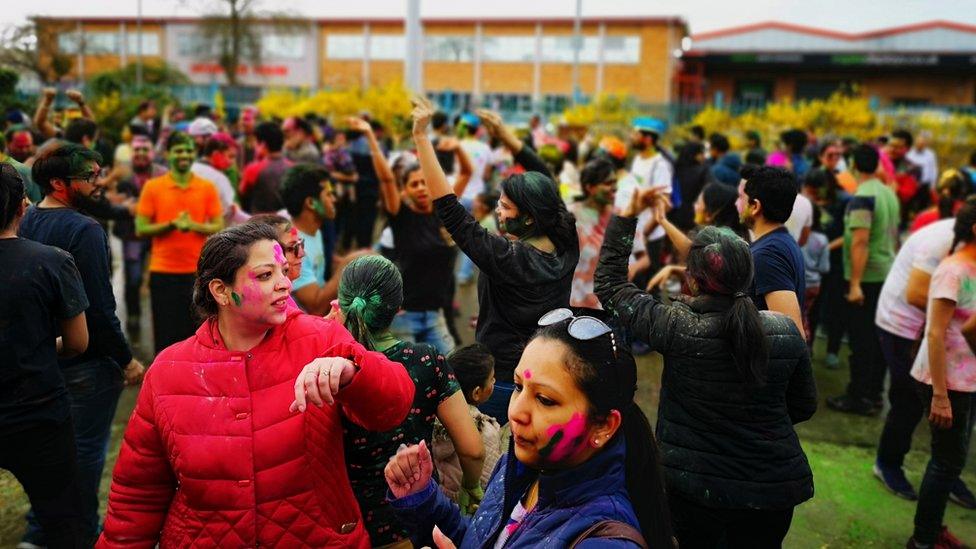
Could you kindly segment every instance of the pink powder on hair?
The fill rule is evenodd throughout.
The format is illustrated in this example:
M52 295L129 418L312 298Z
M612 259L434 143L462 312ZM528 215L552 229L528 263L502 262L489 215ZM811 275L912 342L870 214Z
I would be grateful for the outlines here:
M286 259L283 252L282 248L280 244L276 242L273 247L274 251L274 258L277 263L282 264L286 264Z

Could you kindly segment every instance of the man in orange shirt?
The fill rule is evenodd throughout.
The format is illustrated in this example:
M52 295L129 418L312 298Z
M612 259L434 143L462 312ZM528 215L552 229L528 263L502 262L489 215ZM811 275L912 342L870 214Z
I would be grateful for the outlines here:
M167 347L192 335L196 327L192 310L192 296L198 259L206 238L223 228L222 207L214 184L193 174L191 169L195 156L194 141L185 133L175 132L167 140L167 153L170 170L167 174L147 181L142 191L137 209L136 234L142 237L152 237L149 270L153 325L154 347L157 354Z

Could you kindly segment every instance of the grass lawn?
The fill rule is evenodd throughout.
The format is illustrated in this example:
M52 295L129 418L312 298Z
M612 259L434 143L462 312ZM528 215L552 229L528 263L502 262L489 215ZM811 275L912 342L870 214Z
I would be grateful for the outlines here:
M883 416L872 418L850 416L829 411L822 403L824 398L841 392L847 380L847 370L829 371L822 367L822 341L813 360L822 404L815 417L797 428L814 472L816 496L798 508L785 546L793 548L902 547L911 533L915 504L889 494L871 474L875 448L881 429ZM17 482L6 471L0 471L0 548L13 547L19 540L24 528L23 516L27 509L27 501ZM654 355L639 360L639 401L652 422L656 416L661 365L658 357ZM113 428L113 436L102 486L103 510L111 472L124 426L134 405L137 389L129 388L123 392ZM928 427L924 424L917 429L912 451L905 462L909 479L918 487L928 456ZM949 504L945 521L959 538L976 545L976 511L968 511ZM976 475L971 474L976 451L971 451L965 478L971 487L976 488Z

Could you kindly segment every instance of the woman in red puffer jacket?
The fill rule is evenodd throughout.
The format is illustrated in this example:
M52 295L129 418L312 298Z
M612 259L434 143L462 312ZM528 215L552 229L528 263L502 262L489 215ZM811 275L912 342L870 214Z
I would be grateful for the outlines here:
M128 425L113 476L105 525L98 547L261 547L369 547L369 541L347 475L343 452L342 416L370 430L385 431L403 422L414 396L414 386L402 365L387 360L383 354L364 350L339 323L289 309L286 304L290 289L286 261L273 228L251 225L230 228L209 238L199 260L193 303L208 317L195 335L162 351L150 368Z

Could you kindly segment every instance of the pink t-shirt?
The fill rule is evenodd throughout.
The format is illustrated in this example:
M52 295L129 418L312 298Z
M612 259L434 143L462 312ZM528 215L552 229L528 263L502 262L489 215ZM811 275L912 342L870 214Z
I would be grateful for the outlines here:
M947 299L956 302L956 307L945 336L947 388L952 391L963 392L976 392L976 358L966 342L961 332L961 327L976 311L976 263L969 255L957 254L945 259L934 272L929 290L929 316L932 309L932 299ZM924 383L932 385L929 369L928 341L925 337L910 374L916 379Z

